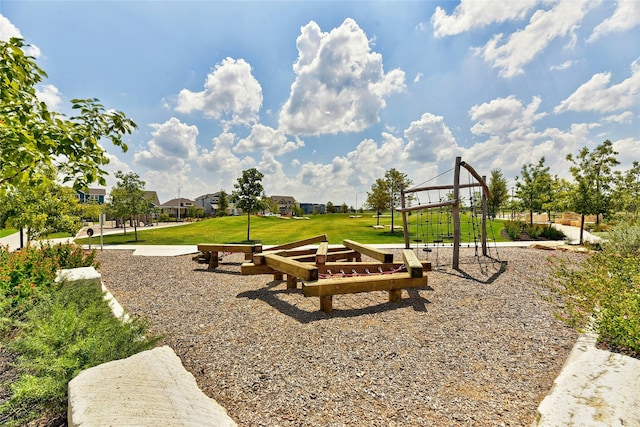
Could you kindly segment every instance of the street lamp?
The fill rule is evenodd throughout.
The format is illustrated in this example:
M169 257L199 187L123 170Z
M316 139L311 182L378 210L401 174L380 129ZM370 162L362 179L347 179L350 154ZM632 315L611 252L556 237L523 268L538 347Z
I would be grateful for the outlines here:
M180 208L181 204L180 199L180 192L182 187L179 187L178 192L178 213L177 217L178 223L180 220Z

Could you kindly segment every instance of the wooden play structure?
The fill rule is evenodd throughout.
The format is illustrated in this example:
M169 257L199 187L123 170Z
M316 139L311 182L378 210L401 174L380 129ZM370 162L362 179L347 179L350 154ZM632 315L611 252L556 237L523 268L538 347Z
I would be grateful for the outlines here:
M253 254L262 252L262 244L225 244L205 243L197 245L198 251L201 252L192 259L200 263L208 264L210 269L217 268L221 254L230 253L245 253L245 260L249 260L252 259Z
M402 289L406 289L427 286L427 276L423 273L430 270L431 264L425 261L419 261L412 250L403 250L403 262L394 262L392 253L350 240L343 240L343 246L329 247L326 234L310 238L272 247L265 251L255 252L233 245L237 252L251 253L251 262L246 262L241 265L241 275L272 274L275 280L283 280L286 273L287 289L297 289L298 279L302 284L302 292L305 297L316 296L320 298L320 309L327 313L332 312L333 295L378 291L388 291L390 302L400 301ZM213 257L216 249L223 251L222 246L229 250L227 245L203 245L197 245L201 253L198 259L206 260L207 252ZM374 261L362 261L363 254Z
M450 216L453 222L453 228L451 236L453 249L453 261L451 266L455 269L459 269L460 255L461 230L460 222L461 188L468 188L481 187L481 193L480 197L481 205L480 239L483 256L487 256L487 199L492 195L486 183L486 177L480 175L468 164L462 161L461 157L456 157L455 163L453 184L443 185L419 186L401 190L401 206L398 210L402 213L405 248L410 249L410 237L407 214L411 212L428 210L446 207L451 207ZM420 204L413 206L407 206L408 196L433 190L451 190L450 198L446 200L441 199L434 203ZM460 177L461 167L469 172L470 178L468 183L461 183ZM442 238L436 242L443 242ZM474 200L473 195L469 199Z

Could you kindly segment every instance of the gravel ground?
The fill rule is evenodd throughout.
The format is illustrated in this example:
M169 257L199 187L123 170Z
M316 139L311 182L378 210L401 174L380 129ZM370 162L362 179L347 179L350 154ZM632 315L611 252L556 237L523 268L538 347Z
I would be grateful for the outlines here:
M130 314L145 317L152 323L152 332L164 335L163 344L171 346L196 378L201 390L226 408L230 416L241 426L316 426L531 425L539 402L547 395L578 335L553 317L551 306L542 300L540 280L548 275L547 258L551 255L578 259L584 255L515 248L500 248L495 260L474 258L473 249L462 248L460 271L450 269L451 248L442 248L436 253L418 252L421 259L427 256L441 264L428 273L429 287L404 292L400 303L388 303L386 291L335 296L331 315L319 311L319 298L305 298L299 290L286 290L286 282L274 281L271 275L240 276L241 254L226 255L215 272L187 257L139 257L127 251L106 251L100 254L102 281Z

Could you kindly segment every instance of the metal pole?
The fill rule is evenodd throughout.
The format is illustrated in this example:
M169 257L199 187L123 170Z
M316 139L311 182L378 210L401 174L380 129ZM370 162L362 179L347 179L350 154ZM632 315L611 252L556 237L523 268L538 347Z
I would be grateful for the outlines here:
M456 157L454 173L454 179L453 198L456 203L452 207L453 225L454 229L453 244L453 259L452 268L458 270L459 266L460 238L461 240L460 231L459 197L459 187L460 173L461 157Z

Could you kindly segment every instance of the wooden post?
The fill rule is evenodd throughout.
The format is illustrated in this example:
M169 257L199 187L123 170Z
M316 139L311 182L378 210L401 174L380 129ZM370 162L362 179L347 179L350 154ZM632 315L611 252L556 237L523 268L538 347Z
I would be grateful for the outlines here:
M218 252L210 252L209 268L214 269L218 267Z
M293 275L289 274L287 274L287 280L286 278L287 285L287 289L297 289L297 277Z
M332 295L328 295L324 296L320 296L320 308L323 312L327 313L331 313L332 311Z
M401 183L401 204L403 224L403 229L405 244L405 248L410 250L409 234L407 220L407 214L405 210L406 206L404 189L404 185L405 184Z
M487 232L486 228L487 216L487 195L485 189L483 185L481 195L481 205L482 211L481 224L481 228L482 252L483 256L487 256ZM482 180L486 185L486 176L482 176Z
M460 236L459 190L460 178L461 157L456 157L454 173L454 179L453 198L456 203L452 207L453 226L454 230L453 243L453 259L452 268L457 270L459 268Z

